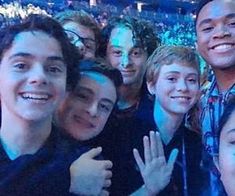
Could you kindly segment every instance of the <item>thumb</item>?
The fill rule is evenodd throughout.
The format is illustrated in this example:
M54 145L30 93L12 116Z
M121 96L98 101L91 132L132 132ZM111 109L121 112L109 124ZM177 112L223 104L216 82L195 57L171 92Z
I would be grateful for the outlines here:
M102 148L100 147L96 147L98 148L93 148L87 152L83 154L83 157L90 158L92 159L99 155L102 151Z

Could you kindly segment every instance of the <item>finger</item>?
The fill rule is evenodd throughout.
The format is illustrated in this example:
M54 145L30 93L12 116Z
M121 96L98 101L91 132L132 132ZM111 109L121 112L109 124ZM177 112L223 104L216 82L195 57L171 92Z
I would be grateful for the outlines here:
M154 133L156 134L157 149L158 155L160 157L166 157L164 155L164 151L161 138L159 132Z
M104 190L101 190L100 196L109 196L109 192L107 190L103 189Z
M168 163L167 164L170 169L173 170L175 162L177 158L178 153L178 149L173 149L171 152L170 157L169 155Z
M154 131L150 131L150 146L151 150L152 158L157 158L158 157L157 146L157 142L156 138L155 133Z
M94 158L99 155L102 151L102 148L100 147L96 147L98 148L93 148L87 152L82 155L83 157L90 158Z
M151 163L149 162L153 159L151 159L150 144L149 145L150 141L149 143L149 137L145 136L144 136L143 140L144 146L144 151L145 165Z
M143 171L145 166L141 157L140 156L140 155L137 149L133 149L133 151L134 157L138 166L141 172L142 171Z
M105 180L103 187L106 188L110 187L111 185L111 180L109 179L110 180Z
M112 176L112 171L108 170L106 170L104 174L104 175L106 179L110 179Z
M111 161L107 160L99 160L100 163L102 163L102 168L105 169L111 169L113 167L113 163Z

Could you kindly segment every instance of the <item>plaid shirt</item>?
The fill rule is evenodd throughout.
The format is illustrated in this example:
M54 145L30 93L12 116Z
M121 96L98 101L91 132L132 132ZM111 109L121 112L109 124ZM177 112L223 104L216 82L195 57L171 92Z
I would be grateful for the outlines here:
M228 91L220 93L216 83L216 81L214 77L208 89L206 89L201 98L200 103L201 112L200 113L200 123L202 131L203 140L203 144L205 148L205 149L209 154L213 156L213 155L218 154L218 131L219 121L223 113L225 105L232 96L235 96L235 83Z

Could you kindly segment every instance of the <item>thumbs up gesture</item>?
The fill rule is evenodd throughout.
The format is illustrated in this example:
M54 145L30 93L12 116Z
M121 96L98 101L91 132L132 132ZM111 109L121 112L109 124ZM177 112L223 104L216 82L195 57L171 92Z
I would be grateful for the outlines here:
M70 169L70 177L71 175L70 184L70 192L75 194L84 195L100 195L104 196L109 195L108 191L105 189L107 188L111 185L111 181L112 173L110 170L112 167L112 162L108 160L95 160L94 158L99 155L102 151L102 147L97 147L99 148L94 148L80 156L80 157L71 164Z

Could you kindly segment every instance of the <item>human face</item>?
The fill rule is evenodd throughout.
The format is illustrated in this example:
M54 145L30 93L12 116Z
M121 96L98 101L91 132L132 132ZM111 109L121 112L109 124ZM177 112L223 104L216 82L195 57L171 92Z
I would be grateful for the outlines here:
M155 116L159 107L169 114L174 114L182 116L190 110L197 100L199 92L199 83L198 79L199 77L198 72L195 68L186 66L181 63L175 63L168 65L162 65L160 69L158 77L155 84L148 83L148 88L151 93L155 95L155 103L154 114Z
M99 73L93 72L83 72L75 92L69 94L65 101L61 106L59 110L59 119L61 119L61 125L64 129L69 134L76 139L82 141L87 140L93 138L99 134L103 129L106 123L116 101L117 97L116 93L116 89L113 83L110 79L103 75Z
M80 53L83 57L85 59L95 58L96 46L95 36L93 31L87 27L74 22L68 22L64 24L63 27L69 38L71 42L72 43L78 48Z
M38 121L52 116L53 112L65 94L66 80L66 66L63 59L61 48L58 41L52 37L40 31L36 31L32 32L22 32L17 35L13 41L12 46L4 52L0 65L0 91L1 101L2 117L9 116L13 117L14 116L18 118L30 121Z
M117 68L121 72L123 79L124 86L125 85L132 85L141 86L142 84L144 75L146 70L145 63L147 59L147 52L142 49L143 48L137 47L136 47L134 42L133 39L133 34L132 32L129 28L121 26L113 29L110 36L107 48L107 59L113 67Z
M215 69L223 69L228 68L235 65L235 0L215 0L210 2L203 7L199 13L197 22L196 26L197 36L197 46L198 50L201 55L206 61L209 64Z
M231 115L221 131L219 149L219 157L217 167L220 172L221 176L221 181L222 181L226 191L229 196L234 196L235 194L235 110Z

